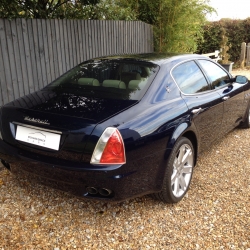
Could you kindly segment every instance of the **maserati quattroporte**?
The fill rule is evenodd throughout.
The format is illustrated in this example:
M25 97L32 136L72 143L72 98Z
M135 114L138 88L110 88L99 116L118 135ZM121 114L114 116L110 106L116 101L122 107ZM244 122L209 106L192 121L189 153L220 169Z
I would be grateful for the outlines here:
M249 109L250 85L247 78L243 76L234 77L218 64L206 57L197 55L140 54L122 56L104 57L86 61L72 69L42 89L6 104L0 110L0 158L3 165L15 174L22 175L50 186L72 192L83 197L117 201L145 194L152 194L163 202L174 203L180 201L188 190L198 155L238 125L249 127L250 117Z

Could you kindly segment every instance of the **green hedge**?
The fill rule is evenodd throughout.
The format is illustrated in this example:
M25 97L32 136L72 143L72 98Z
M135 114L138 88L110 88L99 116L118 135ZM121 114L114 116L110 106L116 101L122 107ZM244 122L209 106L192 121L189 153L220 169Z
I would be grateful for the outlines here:
M204 26L204 37L203 41L199 41L198 45L198 49L196 53L202 54L203 53L209 53L214 51L220 49L221 37L222 28L226 28L226 34L228 38L228 44L230 48L228 52L230 55L230 61L238 62L240 58L241 48L241 43L243 42L250 43L250 18L246 18L248 19L242 20L222 19L216 22L211 22Z

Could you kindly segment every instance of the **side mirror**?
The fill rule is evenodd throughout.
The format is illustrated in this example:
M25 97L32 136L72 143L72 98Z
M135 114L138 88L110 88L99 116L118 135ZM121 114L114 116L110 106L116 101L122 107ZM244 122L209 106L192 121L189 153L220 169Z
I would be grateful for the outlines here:
M239 75L235 77L235 82L237 83L244 84L248 82L248 78L244 76Z

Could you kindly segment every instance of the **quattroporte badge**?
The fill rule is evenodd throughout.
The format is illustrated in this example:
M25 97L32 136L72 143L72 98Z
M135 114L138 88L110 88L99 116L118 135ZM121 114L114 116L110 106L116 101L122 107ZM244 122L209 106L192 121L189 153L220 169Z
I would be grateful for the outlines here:
M26 121L28 121L36 123L49 125L51 124L47 121L49 120L42 120L34 118L32 118L28 116L27 116L23 119Z

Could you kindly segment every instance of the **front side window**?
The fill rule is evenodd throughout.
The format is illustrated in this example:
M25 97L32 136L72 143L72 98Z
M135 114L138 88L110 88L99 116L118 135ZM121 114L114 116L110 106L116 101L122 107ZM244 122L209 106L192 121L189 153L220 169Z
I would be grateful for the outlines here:
M100 60L92 60L79 65L57 79L45 88L51 89L54 91L58 91L70 93L76 93L82 96L90 96L98 98L130 100L140 100L154 78L159 68L159 66L152 63L136 61L124 59L102 59Z
M212 89L214 89L218 88L227 84L229 79L230 79L229 75L221 68L219 66L212 62L207 60L199 60L199 62L205 71L211 83L212 87Z
M197 64L193 61L189 61L179 65L173 69L172 74L176 82L183 93L188 94L193 94L202 92L210 90L210 88L203 74Z

